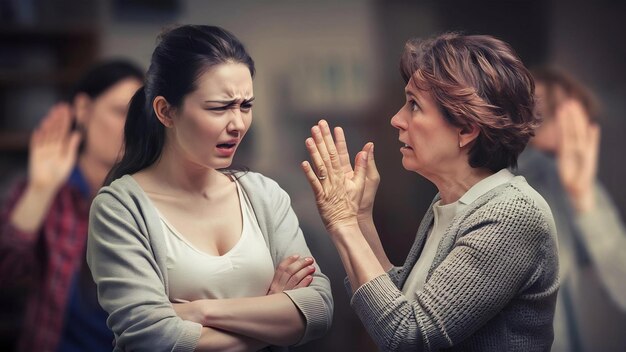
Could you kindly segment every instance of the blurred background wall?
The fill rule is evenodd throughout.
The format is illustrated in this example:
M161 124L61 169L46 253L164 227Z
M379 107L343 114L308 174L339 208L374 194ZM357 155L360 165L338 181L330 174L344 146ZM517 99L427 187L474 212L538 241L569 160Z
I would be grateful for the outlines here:
M427 36L450 30L495 35L510 43L528 66L552 64L570 71L595 91L604 106L600 178L612 193L621 210L622 216L626 216L626 166L623 155L626 145L626 42L622 37L626 30L624 6L619 1L601 0L581 2L564 0L454 1L295 0L245 1L159 0L155 1L91 0L0 0L0 190L3 197L7 184L25 171L29 133L53 102L60 99L84 68L100 58L128 57L147 67L157 34L169 25L190 23L220 25L235 33L246 45L256 63L254 122L236 161L277 180L290 195L310 247L319 264L332 281L336 305L333 329L326 338L297 349L303 351L376 350L350 308L342 283L344 274L340 261L319 220L310 190L299 168L299 163L306 158L304 142L311 125L321 118L344 127L353 154L367 141L375 141L377 161L382 179L376 203L375 218L390 258L397 264L402 263L410 247L419 222L435 193L435 188L423 179L402 169L396 130L389 125L389 120L404 102L403 84L398 71L399 56L406 40L416 36ZM612 316L597 316L584 327L590 331L585 343L591 346L599 340L617 348L626 346L626 317L617 313ZM11 312L4 310L0 334L6 338L13 327L5 319ZM602 292L591 292L589 296L602 299Z

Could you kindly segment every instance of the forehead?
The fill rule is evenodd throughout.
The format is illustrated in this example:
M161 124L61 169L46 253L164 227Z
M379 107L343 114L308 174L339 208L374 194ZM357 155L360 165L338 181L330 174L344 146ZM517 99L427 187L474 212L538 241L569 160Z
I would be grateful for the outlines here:
M130 99L141 86L142 84L138 79L129 77L121 80L110 87L105 91L94 99L98 102L116 102L120 101L126 105Z
M429 90L424 87L418 86L415 82L413 78L411 78L405 87L405 95L411 95L423 101L432 102L432 95L431 95Z
M251 74L247 66L240 63L222 63L214 66L202 73L198 78L196 83L197 87L196 93L208 98L250 98L253 93L253 87Z

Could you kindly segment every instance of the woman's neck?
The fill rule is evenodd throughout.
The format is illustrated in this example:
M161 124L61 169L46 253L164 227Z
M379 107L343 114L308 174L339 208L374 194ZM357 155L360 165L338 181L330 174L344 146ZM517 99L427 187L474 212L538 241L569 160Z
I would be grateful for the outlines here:
M461 167L448 170L439 174L426 177L438 188L441 198L442 204L449 204L458 201L469 189L482 180L494 174L491 170L484 168L473 168L467 164Z
M149 168L159 185L175 192L182 192L207 197L213 187L219 187L220 183L224 181L224 174L215 169L206 167L193 162L182 156L174 150L166 145L160 158L154 165Z
M105 179L112 166L99 162L96 158L90 157L85 153L84 153L79 156L78 161L78 165L82 175L88 185L91 197L94 197L99 190L103 185Z

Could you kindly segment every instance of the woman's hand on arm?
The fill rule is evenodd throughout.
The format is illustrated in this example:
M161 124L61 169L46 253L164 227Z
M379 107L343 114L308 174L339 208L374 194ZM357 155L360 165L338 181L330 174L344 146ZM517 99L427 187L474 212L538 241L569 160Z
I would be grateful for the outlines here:
M271 299L260 297L245 298L243 302L233 302L233 300L212 300L206 299L183 303L174 303L173 307L176 313L180 318L198 323L206 327L223 329L238 336L250 336L250 341L258 341L266 344L288 345L297 343L304 330L304 322L296 308L288 297L281 292L306 287L312 282L312 276L315 270L313 257L302 258L294 254L284 259L277 268L267 295L278 295ZM262 309L267 313L255 313L258 307L268 304L271 306L267 309ZM249 312L237 308L240 303L249 306ZM260 316L262 321L251 321ZM283 322L290 326L280 326ZM210 334L215 335L215 331L209 331ZM224 321L230 317L230 322Z
M353 289L374 278L385 273L381 263L365 238L359 225L358 216L365 189L368 164L368 151L361 151L356 155L354 172L348 172L347 153L342 132L336 137L344 147L337 149L326 120L311 128L312 136L305 141L315 169L307 162L303 162L302 167L309 182L312 187L319 213L340 255Z
M311 257L299 258L301 257L295 254L288 257L281 262L276 269L274 277L266 295L268 295L280 293L286 290L290 290L309 286L313 279L313 273L315 272L314 259Z
M289 346L299 342L304 332L305 326L304 318L289 297L283 293L278 293L267 296L225 299L206 299L185 303L172 304L177 315L183 319L195 322L207 327L250 338L268 344L282 346Z

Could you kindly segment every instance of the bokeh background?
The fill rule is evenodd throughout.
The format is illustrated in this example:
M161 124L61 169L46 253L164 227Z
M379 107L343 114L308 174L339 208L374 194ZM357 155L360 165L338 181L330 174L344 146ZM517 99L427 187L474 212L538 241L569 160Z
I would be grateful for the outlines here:
M397 67L405 40L452 30L475 34L492 34L510 43L529 67L550 64L571 72L595 92L603 106L601 158L599 176L613 196L624 218L626 214L626 165L624 155L626 148L626 9L622 1L601 0L589 1L553 0L464 1L286 0L263 1L145 0L0 0L0 197L14 178L25 173L29 133L52 103L60 99L85 68L101 58L123 57L132 59L147 68L158 32L174 24L210 24L225 27L242 40L256 62L254 125L236 159L238 163L276 179L290 195L310 247L323 271L332 279L336 307L333 328L325 338L301 347L297 351L372 351L376 349L351 310L342 283L345 274L338 257L320 222L309 187L298 166L306 157L304 142L310 128L320 117L344 128L353 154L369 140L376 143L376 158L382 179L376 202L375 219L391 260L401 265L410 247L419 222L436 191L426 180L402 169L396 130L388 122L404 101L403 84ZM599 342L613 350L623 350L626 345L626 317L611 307L603 291L589 289L588 321L583 342L590 349ZM20 309L18 301L5 303L0 314L0 341L9 341L15 331L15 315ZM593 271L586 278L596 280Z

